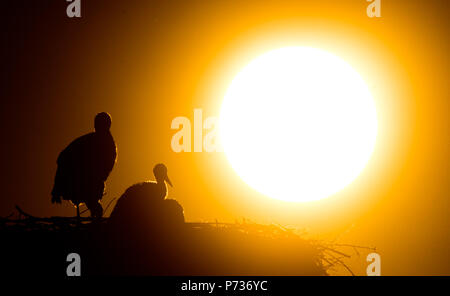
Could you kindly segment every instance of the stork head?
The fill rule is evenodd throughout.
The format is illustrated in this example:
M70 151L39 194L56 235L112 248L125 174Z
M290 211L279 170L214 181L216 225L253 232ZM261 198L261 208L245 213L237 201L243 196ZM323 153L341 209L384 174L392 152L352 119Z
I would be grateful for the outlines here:
M167 174L167 167L163 164L161 163L154 166L153 172L157 182L160 183L165 181L166 182L171 186L173 187L173 186Z
M109 131L111 126L111 115L106 112L101 112L96 115L94 123L95 129L96 132L100 132L100 133Z

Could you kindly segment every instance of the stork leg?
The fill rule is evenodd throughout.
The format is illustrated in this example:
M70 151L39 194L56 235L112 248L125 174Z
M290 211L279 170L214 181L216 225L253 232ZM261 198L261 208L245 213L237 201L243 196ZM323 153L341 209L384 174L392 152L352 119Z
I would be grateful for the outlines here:
M79 225L80 221L80 212L79 208L80 204L78 204L80 203L76 204L77 216L77 222Z

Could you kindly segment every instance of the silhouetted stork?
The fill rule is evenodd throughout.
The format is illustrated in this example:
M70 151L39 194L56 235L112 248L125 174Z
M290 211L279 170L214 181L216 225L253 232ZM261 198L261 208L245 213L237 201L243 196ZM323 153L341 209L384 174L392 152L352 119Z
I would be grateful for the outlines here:
M55 178L54 186L52 192L52 203L61 203L61 197L65 200L70 200L77 208L77 216L79 220L79 205L84 202L91 213L91 217L101 217L103 214L103 209L99 202L103 198L105 183L116 161L117 151L116 145L110 132L111 118L108 113L103 112L96 115L94 123L95 128L95 132L87 134L76 139L65 148L60 154L57 161L58 166Z
M158 164L154 167L153 171L156 181L147 181L135 184L128 188L119 199L111 214L110 219L111 222L117 222L122 221L122 223L126 223L138 215L143 210L150 211L150 209L146 206L152 203L157 203L164 200L167 194L167 188L165 182L172 186L172 184L167 174L167 167L163 164Z
M133 185L126 190L119 199L111 215L108 223L114 227L117 231L123 230L126 232L133 232L140 233L157 229L162 230L170 228L173 226L183 224L184 220L183 208L177 201L170 199L166 199L167 191L166 182L171 186L171 182L167 174L167 167L163 164L157 164L153 170L156 180L143 182Z

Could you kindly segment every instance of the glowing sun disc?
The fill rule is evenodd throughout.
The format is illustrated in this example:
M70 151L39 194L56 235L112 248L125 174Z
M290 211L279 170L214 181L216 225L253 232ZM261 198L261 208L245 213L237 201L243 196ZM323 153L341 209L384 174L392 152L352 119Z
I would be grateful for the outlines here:
M318 200L329 196L341 190L353 181L365 167L374 149L377 132L377 118L375 106L372 96L366 84L357 72L346 62L334 55L319 49L307 47L286 47L268 52L251 61L234 79L228 89L221 107L220 118L220 136L225 154L232 167L245 183L266 196L287 201L305 201Z

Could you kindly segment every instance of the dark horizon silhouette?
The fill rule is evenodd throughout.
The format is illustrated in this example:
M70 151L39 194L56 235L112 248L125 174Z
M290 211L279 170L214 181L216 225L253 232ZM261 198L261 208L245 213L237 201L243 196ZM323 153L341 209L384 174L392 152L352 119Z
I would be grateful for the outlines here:
M156 221L150 217L146 223L123 229L108 223L108 218L99 219L83 218L83 223L78 223L75 217L36 218L23 213L27 217L17 220L0 218L0 229L3 239L9 243L0 244L0 252L8 255L3 258L0 274L5 277L26 276L23 271L35 267L41 267L38 274L31 273L30 276L60 278L66 277L66 269L68 265L66 258L69 253L78 253L81 258L81 276L148 276L152 275L167 276L200 276L301 275L328 275L328 269L342 263L335 260L341 252L305 239L294 233L273 225L212 223L173 223L175 220ZM175 201L170 199L166 209L149 210L151 214L158 213L164 217L164 213L170 213ZM328 266L324 266L324 260L333 263Z

